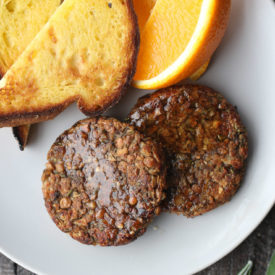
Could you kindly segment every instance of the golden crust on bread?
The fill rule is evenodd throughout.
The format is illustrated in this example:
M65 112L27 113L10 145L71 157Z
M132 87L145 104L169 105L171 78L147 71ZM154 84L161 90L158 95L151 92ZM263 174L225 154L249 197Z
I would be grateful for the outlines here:
M50 19L0 82L0 127L15 126L43 121L53 118L70 104L76 101L81 111L88 115L94 115L102 112L113 105L119 100L133 76L135 71L137 54L139 42L139 35L136 17L130 0L112 0L108 1L102 0L66 0L56 11Z
M28 123L27 125L23 125L18 127L13 127L13 134L15 138L18 142L20 150L23 151L26 145L27 145L28 139L29 134L30 126Z

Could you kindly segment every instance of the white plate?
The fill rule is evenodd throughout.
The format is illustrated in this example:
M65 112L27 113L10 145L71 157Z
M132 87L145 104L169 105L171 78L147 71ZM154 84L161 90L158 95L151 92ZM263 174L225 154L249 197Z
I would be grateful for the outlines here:
M113 248L106 248L81 245L57 229L44 208L42 195L40 178L46 159L46 153L57 136L83 116L75 107L71 107L53 121L43 123L34 127L30 144L24 152L19 151L9 129L0 129L0 170L1 174L0 187L0 250L14 261L39 274L76 274L137 275L188 274L196 272L213 263L228 253L247 237L263 219L275 201L275 86L275 5L272 0L233 0L233 8L229 29L207 73L199 82L210 86L224 94L233 104L237 105L242 118L249 131L250 145L250 155L246 177L240 190L231 202L209 213L194 219L187 219L181 216L163 214L154 221L146 234L130 245ZM123 119L142 92L131 90L116 107L108 113Z

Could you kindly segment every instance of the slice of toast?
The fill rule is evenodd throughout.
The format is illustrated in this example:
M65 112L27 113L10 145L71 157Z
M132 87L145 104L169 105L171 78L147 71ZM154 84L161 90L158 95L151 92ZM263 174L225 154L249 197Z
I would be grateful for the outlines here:
M25 125L23 125L16 127L14 127L12 128L13 134L19 145L20 150L23 151L26 145L27 145L28 139L30 128L31 125L29 124Z
M6 72L33 39L35 36L46 23L50 17L61 3L61 0L42 0L38 1L32 0L2 0L0 3L0 12L1 16L0 29L0 79ZM20 126L13 129L13 133L19 143L21 151L23 150L27 142L29 130L28 124L23 126Z
M131 80L135 71L137 54L139 42L139 36L137 22L131 0L66 0L57 10L2 79L0 83L0 127L15 126L43 121L53 118L70 104L76 100L81 111L88 115L94 115L102 112L116 103Z

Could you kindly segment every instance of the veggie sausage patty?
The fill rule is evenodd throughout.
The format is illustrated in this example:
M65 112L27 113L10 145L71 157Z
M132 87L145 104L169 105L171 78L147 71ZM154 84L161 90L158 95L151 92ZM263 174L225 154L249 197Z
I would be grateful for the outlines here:
M164 203L163 207L171 212L185 215L191 217L202 214L230 200L237 190L243 177L248 150L248 141L246 131L235 108L220 94L207 87L190 85L176 86L160 90L139 99L136 105L129 115L129 120L138 130L160 142L164 147L169 165L167 182L168 186L167 197Z
M148 224L152 219L154 215L160 213L160 205L165 195L163 191L165 186L166 179L166 169L162 152L156 144L150 138L146 138L132 127L113 118L105 118L101 117L82 120L58 137L48 153L48 162L42 176L43 186L43 193L47 210L59 229L70 234L73 238L85 244L108 246L113 245L120 245L128 243L144 233Z

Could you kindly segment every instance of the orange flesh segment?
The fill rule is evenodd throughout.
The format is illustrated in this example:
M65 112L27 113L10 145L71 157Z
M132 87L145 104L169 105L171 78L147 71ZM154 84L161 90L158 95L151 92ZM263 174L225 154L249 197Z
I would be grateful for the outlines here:
M141 44L138 58L137 71L133 80L145 80L150 79L158 75L175 62L183 52L192 36L196 27L198 21L203 0L179 0L175 1L165 0L158 0L141 34Z
M140 32L142 32L146 23L148 19L151 14L151 12L156 3L157 0L133 0L133 3L135 11L138 17L138 21Z

